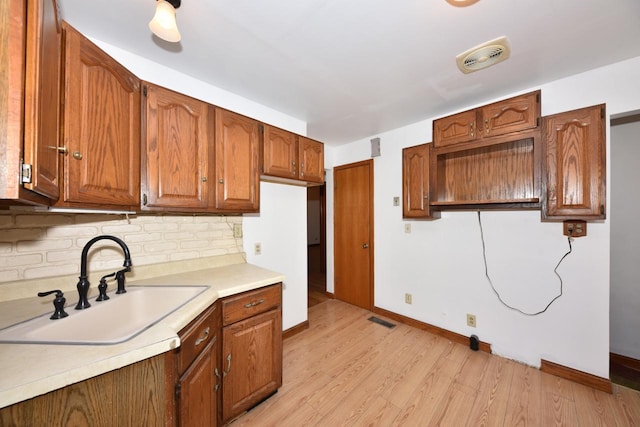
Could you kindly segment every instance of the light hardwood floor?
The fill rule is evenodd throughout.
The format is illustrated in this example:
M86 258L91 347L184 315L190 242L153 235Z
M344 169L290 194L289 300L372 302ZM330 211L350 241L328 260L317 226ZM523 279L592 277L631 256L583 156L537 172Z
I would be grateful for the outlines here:
M613 395L601 392L539 371L506 359L480 352L473 352L467 347L403 324L390 329L367 320L373 313L336 300L330 300L309 308L310 328L284 341L284 356L283 385L279 392L235 421L231 426L433 426L640 426L640 392L613 384Z

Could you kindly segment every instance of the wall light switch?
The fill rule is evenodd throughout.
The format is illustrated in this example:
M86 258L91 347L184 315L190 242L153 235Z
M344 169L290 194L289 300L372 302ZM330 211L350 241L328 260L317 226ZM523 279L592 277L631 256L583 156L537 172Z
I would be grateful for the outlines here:
M398 198L397 196L393 198L393 206L399 206L399 196Z
M412 224L408 223L404 225L405 229L405 233L411 233L411 225Z

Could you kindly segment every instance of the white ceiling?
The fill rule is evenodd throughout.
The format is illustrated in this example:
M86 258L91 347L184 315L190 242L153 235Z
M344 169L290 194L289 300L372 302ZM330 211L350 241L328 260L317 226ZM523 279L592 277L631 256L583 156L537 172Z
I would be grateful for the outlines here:
M333 146L368 137L428 118L446 114L567 76L640 55L640 0L481 0L470 7L458 8L440 0L184 0L176 15L183 40L177 44L167 43L152 36L147 25L154 12L155 0L59 0L62 17L86 35L159 63L308 123L308 135ZM455 55L500 36L508 36L512 51L509 59L490 68L466 75L457 70Z

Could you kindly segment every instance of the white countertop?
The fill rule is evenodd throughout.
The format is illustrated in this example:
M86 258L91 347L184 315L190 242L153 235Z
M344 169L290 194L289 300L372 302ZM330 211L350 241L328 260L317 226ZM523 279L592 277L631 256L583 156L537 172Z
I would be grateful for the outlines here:
M284 275L249 264L242 263L161 276L128 282L127 285L185 286L204 285L210 288L142 333L123 343L111 345L72 345L0 344L0 408L31 398L174 349L180 345L177 333L193 319L219 298L258 288L283 281ZM10 323L11 310L1 310L0 315L0 323ZM88 325L88 327L105 328L109 325ZM18 302L7 301L2 304L18 304Z

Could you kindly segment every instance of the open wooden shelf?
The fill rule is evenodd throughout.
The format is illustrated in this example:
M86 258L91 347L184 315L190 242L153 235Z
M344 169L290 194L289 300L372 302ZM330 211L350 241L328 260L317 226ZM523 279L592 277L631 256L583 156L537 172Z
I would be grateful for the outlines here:
M432 160L431 191L430 205L444 209L448 208L479 207L496 208L496 205L530 207L540 204L540 169L539 132L528 131L505 137L499 137L476 144L462 144L454 149L451 147L433 150Z

